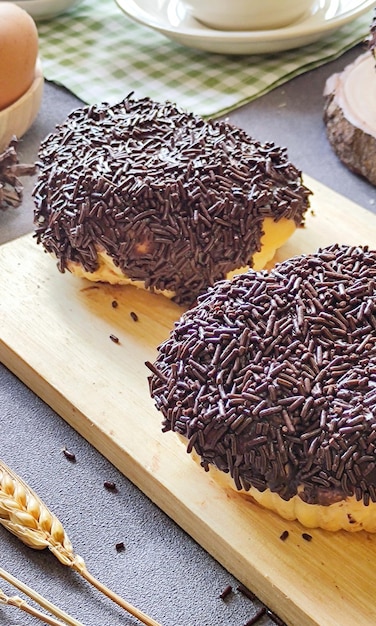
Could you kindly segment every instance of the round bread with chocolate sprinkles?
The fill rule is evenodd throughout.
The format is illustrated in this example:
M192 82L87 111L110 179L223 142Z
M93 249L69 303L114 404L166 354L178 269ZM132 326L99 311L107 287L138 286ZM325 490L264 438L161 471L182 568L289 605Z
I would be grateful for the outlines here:
M36 241L57 258L59 271L67 270L90 279L116 283L129 282L153 291L162 292L183 304L191 304L200 293L233 270L252 265L254 255L261 250L266 221L281 227L287 222L294 227L286 232L286 238L303 223L311 192L303 185L300 171L288 161L285 149L253 140L247 133L223 121L207 121L168 102L160 103L147 98L137 100L130 96L117 105L100 104L77 109L42 142L38 158L39 174L34 190Z
M362 246L356 247L335 244L311 254L294 257L277 265L269 272L252 270L216 284L177 322L169 338L159 347L156 362L147 364L152 373L149 379L151 395L163 416L163 430L179 433L206 471L212 467L217 478L288 519L298 519L304 526L376 532L376 252Z

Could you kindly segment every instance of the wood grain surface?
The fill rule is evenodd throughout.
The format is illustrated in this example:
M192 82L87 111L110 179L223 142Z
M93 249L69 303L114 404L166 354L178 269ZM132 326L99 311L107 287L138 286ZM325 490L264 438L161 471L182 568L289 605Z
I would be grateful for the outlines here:
M376 624L374 593L376 586L376 537L363 532L351 534L311 530L312 541L305 541L302 536L304 530L298 523L287 522L249 502L240 495L218 484L210 473L206 473L195 463L174 434L162 434L159 415L149 397L145 361L155 359L157 346L166 337L183 310L164 298L134 288L92 284L57 271L55 262L28 235L0 247L1 292L0 297L0 360L91 443L216 559L289 624L295 626L361 626ZM307 222L277 254L277 261L336 242L376 246L376 215L368 212L306 176L304 181L315 192ZM280 535L285 530L289 531L288 539L281 542ZM111 334L119 339L118 344L110 339ZM138 314L135 322L130 312Z

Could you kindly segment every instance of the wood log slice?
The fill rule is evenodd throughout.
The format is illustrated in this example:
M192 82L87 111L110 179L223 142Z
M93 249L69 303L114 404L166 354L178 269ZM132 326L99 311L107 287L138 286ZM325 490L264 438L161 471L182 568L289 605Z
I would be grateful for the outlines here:
M372 184L376 186L376 74L375 59L371 51L367 51L345 68L343 72L334 74L327 79L324 91L324 118L328 139L339 159L352 171L368 179Z

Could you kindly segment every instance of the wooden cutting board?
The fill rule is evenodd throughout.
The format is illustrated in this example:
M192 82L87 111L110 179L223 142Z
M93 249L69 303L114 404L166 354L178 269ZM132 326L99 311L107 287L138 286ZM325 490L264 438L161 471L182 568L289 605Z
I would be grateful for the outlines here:
M54 262L29 235L0 247L0 357L3 363L92 444L215 558L292 626L347 626L376 624L376 604L374 600L376 585L376 537L363 532L354 534L311 531L312 539L309 543L302 538L303 528L297 523L287 522L247 501L240 495L221 486L195 463L174 434L161 434L159 415L149 397L145 361L155 359L157 345L166 338L183 310L166 299L134 288L97 285L58 272ZM278 260L332 243L367 244L376 249L376 215L370 213L306 176L304 181L315 193L305 229L299 230L278 254ZM281 542L280 535L285 530L289 531L288 539ZM112 342L110 335L118 337L119 343ZM135 322L130 312L138 314Z

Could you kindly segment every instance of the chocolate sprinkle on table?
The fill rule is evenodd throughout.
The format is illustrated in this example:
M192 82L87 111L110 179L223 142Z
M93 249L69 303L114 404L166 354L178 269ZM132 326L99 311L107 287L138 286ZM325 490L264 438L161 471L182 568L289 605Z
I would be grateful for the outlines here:
M105 481L104 483L104 487L108 490L111 491L117 491L116 484L114 482L110 481Z
M231 585L227 585L221 593L220 596L221 599L225 599L226 598L230 595L232 591L232 587Z
M243 625L246 626L252 626L258 622L265 614L266 613L266 609L265 607L261 607L254 616Z
M243 585L241 584L237 586L237 591L238 591L243 595L252 601L253 601L257 600L256 596L246 587Z
M187 451L196 450L205 471L212 465L231 475L237 488L248 490L252 486L262 492L268 488L286 501L297 494L307 503L327 505L353 496L366 506L376 499L376 252L365 247L334 244L315 253L292 258L279 264L269 272L248 272L220 282L199 298L197 306L187 311L176 324L170 336L159 348L149 381L151 395L163 416L163 431L175 431L188 439Z
M267 608L266 611L267 616L278 626L286 626L285 622L277 615L271 610Z
M192 304L198 294L234 269L251 264L254 253L260 249L263 219L269 216L276 221L286 217L301 226L308 208L310 192L302 183L301 172L288 161L286 150L271 143L259 143L243 131L224 121L206 121L199 116L184 111L170 102L159 103L147 98L136 100L131 95L113 107L103 103L77 109L42 142L38 156L39 174L33 193L35 208L34 216L36 240L57 257L59 271L64 272L70 263L79 264L89 274L99 269L98 251L107 253L123 274L135 281L143 281L147 290L172 290L178 303Z
M64 456L69 460L73 462L77 461L76 460L76 455L72 452L65 448L64 447L63 452Z
M113 334L111 334L110 337L111 341L117 344L119 343L119 338Z

